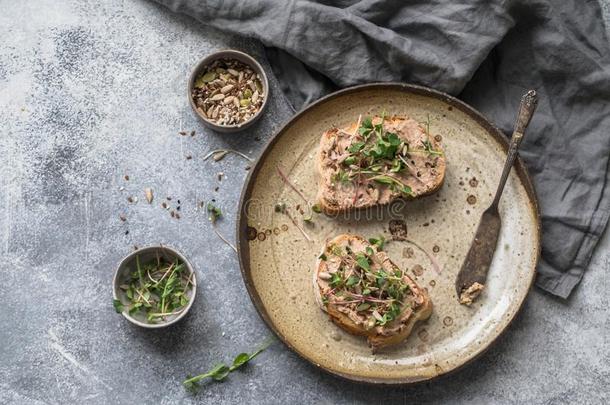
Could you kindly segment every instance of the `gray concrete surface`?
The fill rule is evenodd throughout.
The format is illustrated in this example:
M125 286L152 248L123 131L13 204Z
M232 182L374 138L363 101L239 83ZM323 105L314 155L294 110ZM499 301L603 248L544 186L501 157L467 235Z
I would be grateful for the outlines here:
M202 156L212 148L229 146L256 156L275 128L291 114L272 79L273 98L265 117L252 129L241 135L221 136L202 129L186 103L185 86L190 67L204 54L219 48L240 48L264 60L261 47L247 40L227 36L144 1L3 1L0 19L0 247L3 257L0 267L0 403L342 403L608 403L610 379L609 305L610 237L607 232L583 282L567 303L534 290L512 328L478 361L450 377L411 388L380 388L355 385L321 373L278 343L259 357L253 366L231 376L225 383L208 384L198 396L189 395L179 384L185 376L254 346L270 334L253 308L242 283L235 254L213 235L205 214L195 208L198 201L215 198L227 213L219 229L232 240L238 196L246 174L243 161L230 157L217 164L203 163ZM197 269L201 285L192 313L181 323L169 330L148 331L132 326L114 312L111 306L111 280L114 266L134 245L169 243L186 254ZM181 201L181 220L173 219L158 206L165 195ZM144 202L143 187L152 187L157 197L152 207ZM194 138L177 135L181 129L198 131ZM126 203L130 194L140 198L136 204ZM215 176L219 170L227 175L219 184ZM124 213L129 220L120 222L119 213Z

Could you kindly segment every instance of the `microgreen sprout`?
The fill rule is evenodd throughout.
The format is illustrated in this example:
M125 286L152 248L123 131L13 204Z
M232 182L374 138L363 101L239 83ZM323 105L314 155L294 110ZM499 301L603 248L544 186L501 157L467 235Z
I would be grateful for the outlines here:
M367 328L376 325L383 326L396 319L403 310L411 305L409 285L405 279L403 271L396 267L389 269L378 253L384 245L385 239L381 237L369 239L371 246L366 246L363 250L355 251L348 246L330 245L320 257L326 259L327 254L340 258L340 262L336 271L331 272L328 282L330 289L322 295L324 305L348 306L360 316L365 317Z
M209 219L212 224L213 229L217 236L226 244L230 247L237 253L236 247L219 232L216 226L217 220L223 216L221 209L215 206L212 202L208 202L207 207L207 211L209 215L208 219Z
M207 207L207 211L209 214L209 220L213 223L211 224L215 224L217 220L218 219L222 217L222 213L221 209L215 206L212 202L208 202Z
M434 150L430 135L430 119L429 114L425 126L426 140L422 141L423 148L413 148L404 140L395 133L384 129L384 125L387 112L383 111L376 123L371 117L365 117L359 121L359 126L353 139L346 149L348 155L344 156L337 171L333 174L332 179L333 184L342 184L356 182L358 186L363 182L371 181L389 186L391 190L405 196L414 196L412 188L405 183L404 173L417 178L417 172L408 162L411 154L443 155L442 151Z
M199 382L204 379L210 378L216 381L222 381L231 373L244 366L269 347L274 340L273 338L267 338L253 353L241 353L236 356L230 366L223 363L216 364L212 369L205 373L194 376L187 376L187 379L183 383L185 388L195 391L200 388Z
M119 299L113 299L113 305L116 312L121 313L126 310L132 316L142 314L146 319L148 323L156 323L167 320L169 316L178 314L183 311L189 301L189 293L193 284L192 275L181 261L177 259L170 261L160 257L145 263L141 263L139 254L135 259L136 268L130 273L128 278L119 286L129 303L125 303Z

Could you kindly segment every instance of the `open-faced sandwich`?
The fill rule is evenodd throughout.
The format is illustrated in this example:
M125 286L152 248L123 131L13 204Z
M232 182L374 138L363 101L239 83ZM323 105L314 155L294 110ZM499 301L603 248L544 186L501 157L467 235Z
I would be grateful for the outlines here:
M335 324L352 334L366 337L374 352L381 348L400 343L409 336L416 321L428 319L432 312L432 303L427 293L421 288L402 270L395 265L381 249L382 242L376 240L374 245L357 235L342 234L327 243L318 260L314 275L314 288L318 303Z
M424 127L413 119L397 116L387 117L383 115L371 118L366 117L344 129L333 128L325 132L321 137L318 160L319 184L317 203L321 210L328 214L334 214L354 208L365 208L377 205L387 204L398 198L415 198L432 193L439 189L444 179L446 162L440 143L441 137L430 134L429 123Z

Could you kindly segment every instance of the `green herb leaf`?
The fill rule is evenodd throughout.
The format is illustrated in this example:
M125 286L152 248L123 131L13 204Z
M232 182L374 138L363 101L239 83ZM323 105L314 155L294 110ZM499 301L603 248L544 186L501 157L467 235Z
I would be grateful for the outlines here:
M389 145L394 146L399 146L402 142L402 141L398 136L396 133L391 133L389 132L386 134Z
M342 170L340 170L334 175L333 180L336 181L343 183L349 182L350 181L350 177L348 173Z
M323 260L321 261L326 261L327 259L327 257L325 253L322 253L319 257L319 259Z
M412 196L413 194L411 187L406 185L398 185L397 188L397 190L401 192L404 195L408 196Z
M382 287L384 284L388 276L383 270L380 270L375 273L377 287Z
M347 281L346 284L348 287L356 285L360 280L361 279L355 276L350 276Z
M352 165L356 163L356 157L354 156L350 156L345 159L344 159L343 163L346 165Z
M359 312L368 310L371 306L369 303L361 303L363 304L359 304L356 308L356 311Z
M321 207L317 204L314 204L312 207L312 211L316 213L321 213L322 211Z
M136 303L128 310L129 315L133 315L139 311L142 304L140 303Z
M239 353L235 358L231 367L232 371L238 368L247 363L250 359L250 355L247 353Z
M222 217L222 213L221 209L217 207L209 201L207 205L207 210L210 216L209 215L209 219L213 225L216 221L216 220Z
M379 238L369 238L369 242L373 245L377 247L378 250L382 250L384 247L385 242L385 238L382 236L377 237Z
M338 286L338 285L342 284L343 280L339 272L334 272L336 273L332 273L331 278L330 284L333 288Z
M113 305L116 312L118 313L122 313L124 309L124 306L120 300L116 299L113 300Z
M362 120L361 124L361 128L372 129L373 127L372 118L370 117L366 117Z
M392 165L390 169L390 172L396 173L401 171L403 168L403 162L399 159L395 159L392 161Z
M332 254L336 256L342 256L343 254L343 250L340 246L336 245L332 245L329 250Z
M311 210L310 212L306 212L303 216L303 221L304 221L311 224L312 222L313 224L313 213Z
M362 253L357 253L355 257L357 264L363 269L367 271L370 271L370 266L369 259Z
M230 372L230 368L224 364L220 363L221 364L218 364L208 373L210 377L217 381L223 381Z
M395 183L395 180L392 178L388 176L379 175L381 176L375 176L374 181L375 181L382 184L390 184L390 185Z
M365 142L354 142L347 148L348 152L352 153L356 153L363 149L364 145L365 147Z
M189 374L184 382L183 380L183 385L188 389L195 389L199 387L197 383L205 378L211 378L217 381L222 381L232 372L246 364L257 356L267 348L273 342L273 338L268 338L257 350L250 354L246 353L240 353L235 357L231 366L230 367L222 363L217 363L209 372L192 377Z

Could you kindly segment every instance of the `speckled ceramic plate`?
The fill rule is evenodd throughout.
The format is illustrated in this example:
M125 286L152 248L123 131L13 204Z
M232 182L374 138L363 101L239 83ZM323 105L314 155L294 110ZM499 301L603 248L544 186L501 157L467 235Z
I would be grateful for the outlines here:
M238 244L241 270L252 300L263 319L284 343L310 362L334 374L353 380L374 383L405 384L428 380L456 369L475 358L489 347L509 325L523 303L532 283L539 254L540 229L536 197L523 163L518 161L508 180L500 206L502 229L484 293L472 307L458 305L454 285L455 277L466 254L482 212L491 202L506 157L507 143L505 137L479 113L455 98L426 88L400 84L372 84L347 89L321 99L293 117L273 138L252 170L243 191L238 222ZM315 214L313 226L302 225L307 236L284 214L275 212L274 205L282 200L290 207L305 206L304 200L278 175L278 166L309 202L314 203L317 187L315 162L319 140L323 131L333 126L343 127L357 120L359 115L374 115L384 110L391 114L409 116L423 123L429 118L432 135L441 135L447 161L446 181L437 194L409 202L399 202L369 215L351 214L337 219ZM405 219L408 229L408 238L424 250L406 242L390 242L385 249L396 264L406 269L417 282L428 290L434 305L434 313L428 321L418 324L409 338L398 347L373 355L364 338L349 335L331 323L327 315L317 306L313 290L312 276L317 256L327 240L340 233L354 233L369 237L382 234L389 238L388 221L397 218ZM441 268L437 272L427 254L432 255ZM292 211L295 221L302 224L301 216Z

